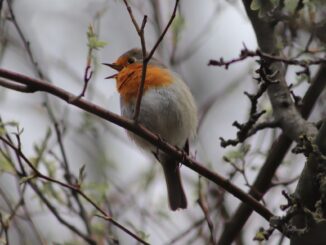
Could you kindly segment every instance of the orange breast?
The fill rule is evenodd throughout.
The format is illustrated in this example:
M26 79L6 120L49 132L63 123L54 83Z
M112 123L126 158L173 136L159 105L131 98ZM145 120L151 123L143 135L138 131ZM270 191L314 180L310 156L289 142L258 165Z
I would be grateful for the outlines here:
M116 78L116 83L118 92L119 92L121 97L127 102L137 97L138 90L141 79L142 73L142 64L137 63L129 65L120 71ZM147 65L146 76L144 86L144 93L151 88L165 86L171 84L172 80L171 75L168 70L163 68L151 65Z

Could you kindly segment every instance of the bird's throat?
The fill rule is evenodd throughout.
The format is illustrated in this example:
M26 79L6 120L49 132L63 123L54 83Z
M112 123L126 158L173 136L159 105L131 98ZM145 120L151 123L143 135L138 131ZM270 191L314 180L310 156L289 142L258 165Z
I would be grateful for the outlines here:
M142 64L131 64L126 67L119 72L116 78L116 83L118 92L119 92L121 97L127 102L131 100L136 98L141 80L142 76ZM144 93L149 89L163 87L168 85L173 82L173 77L167 69L151 65L148 65L146 71L146 76L144 84Z

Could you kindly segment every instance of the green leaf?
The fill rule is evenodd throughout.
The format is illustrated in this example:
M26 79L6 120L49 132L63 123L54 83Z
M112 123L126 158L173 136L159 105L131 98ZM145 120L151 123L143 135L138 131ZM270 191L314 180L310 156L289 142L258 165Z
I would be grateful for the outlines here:
M17 126L17 135L20 136L23 134L24 130L24 128L20 128L18 124Z
M241 147L242 148L240 148L244 155L248 155L247 154L250 150L251 149L251 145L249 144L242 144Z
M19 183L20 185L30 181L36 177L38 175L34 174L33 175L25 176L20 179Z
M4 123L0 123L0 127L10 126L14 127L18 127L19 125L19 123L18 122L13 120L14 121L9 121Z
M64 200L62 196L62 192L61 192L54 188L53 183L51 182L44 182L42 187L41 190L43 194L45 194L50 197L55 199L58 203L63 204L64 204Z
M275 7L279 5L279 0L252 0L251 4L250 6L251 10L255 11L259 11L259 12L258 16L261 18L269 18L269 12L273 10Z
M85 164L79 169L79 171L78 184L81 186L83 182L84 181L86 176L85 167L86 167Z
M106 225L103 223L95 222L97 223L93 223L92 225L92 229L96 235L103 236L105 235L106 229Z
M144 232L144 231L140 231L138 232L140 236L143 240L148 241L148 240L150 236L150 235Z
M251 10L256 11L260 9L261 8L261 4L260 0L252 0L250 7Z
M251 147L250 144L242 144L240 148L235 150L232 150L228 152L224 155L224 160L228 162L232 162L239 159L243 159L247 154L250 150Z
M243 152L240 150L234 150L227 152L224 156L224 160L227 161L232 161L243 158L244 156Z
M34 151L36 152L36 156L31 158L32 159L31 161L36 168L38 168L39 165L44 156L43 156L47 148L49 140L51 136L52 132L50 128L48 128L46 134L44 138L40 144L35 144L34 147Z
M275 7L279 5L279 0L270 0L273 6Z
M141 230L138 229L132 222L128 221L127 220L127 224L133 228L133 229L137 231L137 235L138 233L139 235L143 240L147 241L149 239L150 235Z
M87 33L88 42L87 46L91 49L97 49L105 47L107 44L107 42L99 40L98 39L97 34L95 33L93 28L92 25L89 25Z
M258 241L262 241L266 240L265 235L263 230L258 231L255 235L255 236L253 240Z
M285 0L284 2L284 6L285 10L291 12L289 13L294 13L295 10L298 4L298 1L300 0Z
M15 173L15 170L12 163L8 161L8 158L6 157L0 152L0 170L1 172L12 173L12 174Z
M57 169L56 164L54 161L44 160L44 164L47 170L48 174L50 177L54 177Z
M175 43L179 40L181 32L184 30L185 24L185 20L183 16L179 15L177 15L174 20L172 24L173 40Z
M106 195L106 194L108 190L109 186L107 182L93 182L89 183L86 183L88 184L84 186L85 189L93 191L100 195Z

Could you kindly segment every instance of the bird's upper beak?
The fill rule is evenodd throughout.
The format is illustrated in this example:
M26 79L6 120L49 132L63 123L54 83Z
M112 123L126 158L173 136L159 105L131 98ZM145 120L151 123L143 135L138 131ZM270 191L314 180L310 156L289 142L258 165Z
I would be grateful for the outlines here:
M102 64L110 67L113 69L118 70L116 71L121 71L123 67L124 66L114 63L104 63Z
M121 65L119 65L115 63L103 63L103 65L109 66L111 68L117 71L121 71L123 68L123 66ZM104 79L109 79L114 78L118 75L117 74L113 74L113 75L107 77Z

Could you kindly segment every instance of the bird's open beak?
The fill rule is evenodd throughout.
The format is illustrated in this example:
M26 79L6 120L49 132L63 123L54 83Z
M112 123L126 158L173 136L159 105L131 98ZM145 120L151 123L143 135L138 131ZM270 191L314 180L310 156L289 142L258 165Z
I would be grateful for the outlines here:
M104 65L108 66L113 69L117 71L121 71L123 68L124 67L115 63L110 63L112 64L108 63L101 63ZM105 78L106 79L111 79L116 77L117 75L118 74L114 74Z

